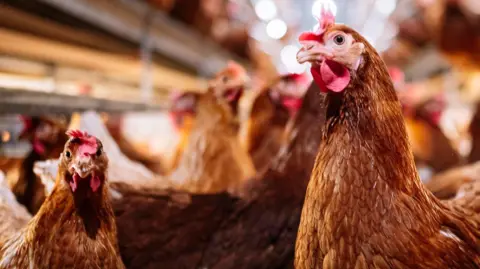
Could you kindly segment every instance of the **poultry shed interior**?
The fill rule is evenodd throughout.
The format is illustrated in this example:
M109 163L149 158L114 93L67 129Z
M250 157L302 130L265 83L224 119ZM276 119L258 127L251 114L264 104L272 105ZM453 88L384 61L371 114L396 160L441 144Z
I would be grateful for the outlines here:
M269 269L319 269L402 268L469 269L480 268L480 0L17 0L1 0L0 5L0 269L8 268Z

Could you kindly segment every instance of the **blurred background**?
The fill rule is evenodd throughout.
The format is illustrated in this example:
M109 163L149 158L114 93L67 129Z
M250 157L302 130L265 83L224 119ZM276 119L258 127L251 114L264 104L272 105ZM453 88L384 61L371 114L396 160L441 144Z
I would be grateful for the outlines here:
M23 158L39 144L34 142L42 137L42 133L28 137L28 129L41 124L47 140L58 124L70 125L76 112L95 111L107 126L111 135L119 141L126 141L144 156L169 158L175 151L179 136L168 112L172 92L182 91L205 92L209 81L232 60L246 68L254 89L270 83L280 76L290 73L305 73L308 77L307 66L297 64L295 56L299 48L297 38L300 33L315 27L321 6L327 6L336 14L337 22L344 23L358 30L376 47L388 66L402 101L413 144L427 149L419 154L427 160L440 155L434 152L434 147L449 146L460 159L468 159L472 148L472 137L469 127L476 112L476 105L480 92L480 2L476 0L71 0L2 0L0 5L0 152L2 165L6 171L10 160ZM438 168L426 161L426 174L449 167L443 162ZM437 140L435 131L443 137ZM48 119L40 118L55 115Z

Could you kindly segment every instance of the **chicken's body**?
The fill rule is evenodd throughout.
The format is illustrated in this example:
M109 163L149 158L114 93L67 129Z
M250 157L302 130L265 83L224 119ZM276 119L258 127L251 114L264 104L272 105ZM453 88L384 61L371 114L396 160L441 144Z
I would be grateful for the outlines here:
M45 201L37 214L24 229L9 238L0 251L0 268L36 268L40 269L55 268L124 268L118 252L115 221L111 204L108 195L108 186L105 180L106 159L101 152L101 145L92 150L96 157L91 165L91 157L78 157L91 152L82 149L83 137L91 140L90 136L72 134L74 135L65 148L65 152L60 162L56 184L51 194ZM99 182L97 186L92 181ZM99 144L98 140L95 145Z
M332 59L348 66L348 72L356 72L347 81L338 79L337 84L321 84L322 90L329 92L327 98L327 118L323 136L324 140L319 150L307 191L296 245L295 264L297 269L332 268L480 268L479 237L480 222L474 213L465 209L460 210L441 203L422 185L416 170L400 106L385 64L370 44L356 32L345 26L326 21L325 32L318 36L303 36L308 40L317 39L318 45L305 46L297 57L313 62L312 74L320 63L324 72ZM336 41L353 40L341 43L338 55L327 50L323 42L328 46L334 44L332 38ZM323 77L313 75L317 83L322 83ZM357 56L361 58L356 66ZM343 35L341 40L337 35Z

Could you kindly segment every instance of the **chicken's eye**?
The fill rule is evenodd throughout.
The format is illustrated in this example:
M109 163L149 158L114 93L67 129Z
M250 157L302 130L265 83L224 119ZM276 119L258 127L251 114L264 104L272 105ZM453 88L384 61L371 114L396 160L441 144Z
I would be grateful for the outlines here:
M101 156L102 152L102 149L100 148L98 148L96 152L96 156L98 157Z
M65 153L65 156L68 158L72 157L71 156L71 152L67 150Z
M335 36L333 40L334 40L335 44L339 45L343 45L345 42L345 37L343 35L339 34Z
M223 83L227 83L229 80L230 79L226 76L224 76L223 75L222 80Z

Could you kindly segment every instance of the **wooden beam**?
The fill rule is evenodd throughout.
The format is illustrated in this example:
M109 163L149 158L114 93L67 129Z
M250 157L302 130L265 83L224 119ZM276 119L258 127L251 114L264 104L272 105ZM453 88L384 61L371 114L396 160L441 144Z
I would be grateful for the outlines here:
M0 53L34 59L50 63L78 67L85 69L97 71L106 77L118 81L138 85L140 80L141 66L141 62L137 59L75 46L66 44L12 31L4 28L0 28ZM202 92L205 85L205 81L178 71L158 65L153 65L153 82L155 87L162 88L199 89Z
M249 70L249 63L223 49L212 41L191 30L187 26L173 20L168 17L162 11L156 11L150 32L154 50L159 53L167 56L196 70L201 74L207 76L211 76L226 66L229 60L234 60L241 63ZM148 5L142 1L132 0L77 0L73 1L55 0L41 0L41 2L51 5L78 18L85 20L109 32L138 44L141 42L141 35L144 18L148 12Z
M0 5L0 26L14 30L33 34L51 39L70 43L76 45L80 45L105 51L114 53L134 55L138 50L137 48L128 46L112 38L101 35L88 32L65 25L59 24L51 20L30 14L18 9L4 5Z
M93 110L100 112L104 112L117 113L133 111L159 111L166 108L158 105L151 105L142 103L115 101L104 99L81 96L75 96L55 93L51 93L34 91L16 90L0 88L0 114L26 114L31 115L54 114L70 114L74 112Z

